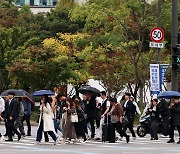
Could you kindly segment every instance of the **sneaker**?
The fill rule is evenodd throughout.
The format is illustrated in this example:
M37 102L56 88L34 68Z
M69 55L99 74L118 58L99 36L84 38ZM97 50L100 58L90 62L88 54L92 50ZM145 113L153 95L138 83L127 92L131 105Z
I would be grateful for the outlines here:
M167 135L168 136L163 135L161 135L161 138L167 138L169 136Z
M110 143L115 143L115 141L113 140L111 141L108 142Z
M34 141L34 145L40 145L42 143L40 141L36 141L35 143Z
M60 139L58 138L60 137L57 137L55 143L54 141L54 145L57 145L58 144Z
M3 135L1 138L0 136L0 141L3 141L4 139Z
M167 143L174 143L176 141L173 139L169 139L171 140L167 141Z
M93 140L97 141L102 140L100 138L96 138Z
M176 143L179 144L180 144L180 140Z

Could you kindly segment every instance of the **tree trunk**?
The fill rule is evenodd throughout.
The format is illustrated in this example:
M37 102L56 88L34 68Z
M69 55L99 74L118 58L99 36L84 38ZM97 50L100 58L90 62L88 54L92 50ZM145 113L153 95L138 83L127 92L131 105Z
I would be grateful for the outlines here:
M139 103L142 107L144 105L143 102L143 85L139 85L139 94L140 96Z

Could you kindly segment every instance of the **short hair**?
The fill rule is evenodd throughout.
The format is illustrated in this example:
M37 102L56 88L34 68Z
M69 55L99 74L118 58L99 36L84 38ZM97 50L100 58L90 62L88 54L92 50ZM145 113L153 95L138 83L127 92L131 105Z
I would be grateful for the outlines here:
M12 95L15 96L15 93L13 91L10 91L9 90L8 95Z
M62 96L66 96L62 93L60 93L55 97L58 99L62 97Z
M132 95L130 93L126 92L125 95L130 97Z
M151 101L154 101L158 103L158 99L154 99Z
M117 103L117 98L110 98L109 100L110 102L114 102Z
M101 91L100 93L105 96L106 96L106 92L105 91Z

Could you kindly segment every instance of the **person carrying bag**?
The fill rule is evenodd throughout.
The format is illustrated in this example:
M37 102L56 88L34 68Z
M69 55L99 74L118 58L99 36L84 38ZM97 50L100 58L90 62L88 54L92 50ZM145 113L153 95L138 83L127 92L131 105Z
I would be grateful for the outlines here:
M130 136L125 133L122 129L122 124L123 114L124 116L123 110L121 104L117 103L117 99L116 98L112 98L109 100L112 107L109 113L107 114L109 114L111 118L110 133L110 143L115 143L115 131L116 129L118 133L122 136L126 137L126 141L128 144Z

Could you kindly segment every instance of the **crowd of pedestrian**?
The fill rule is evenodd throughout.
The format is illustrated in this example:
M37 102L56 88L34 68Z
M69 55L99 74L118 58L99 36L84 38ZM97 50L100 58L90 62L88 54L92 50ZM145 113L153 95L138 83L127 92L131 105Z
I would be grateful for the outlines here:
M142 115L138 105L135 101L134 97L129 93L125 93L121 102L117 102L117 98L108 98L105 91L101 91L100 96L102 101L100 102L92 92L87 92L83 94L82 99L78 96L68 97L61 93L57 94L54 96L42 95L40 103L38 120L38 126L35 144L41 144L44 133L45 142L49 142L49 135L53 140L55 145L59 143L64 144L72 141L75 145L82 137L84 144L87 140L106 141L110 143L115 143L117 139L116 132L120 135L120 141L125 137L127 144L130 140L130 136L126 133L128 128L134 141L136 138L136 134L134 130L134 125L135 115ZM6 133L3 135L9 137L4 141L13 141L15 135L17 135L18 142L22 136L31 136L31 125L30 120L33 109L33 104L27 98L15 97L15 93L9 92L6 98L0 97L0 120L5 122ZM151 105L147 110L151 117L151 123L150 130L151 140L158 140L158 124L162 123L163 128L162 133L164 137L170 136L168 143L174 143L174 131L176 127L180 135L180 103L179 98L173 98L173 102L169 103L164 99L154 99L151 101ZM24 130L24 120L27 124L27 134ZM176 143L180 144L180 140ZM2 138L1 133L0 138Z

